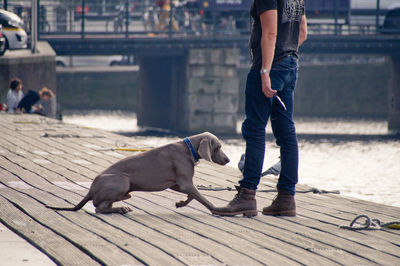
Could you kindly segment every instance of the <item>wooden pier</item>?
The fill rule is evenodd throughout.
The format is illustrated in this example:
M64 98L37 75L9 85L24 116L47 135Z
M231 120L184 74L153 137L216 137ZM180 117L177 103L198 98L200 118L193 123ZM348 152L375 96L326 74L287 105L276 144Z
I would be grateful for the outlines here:
M96 214L90 201L82 210L76 212L56 211L48 209L44 205L61 206L73 206L82 199L95 176L111 164L134 153L127 151L115 151L116 146L124 142L128 147L146 148L143 143L131 138L99 130L85 128L34 115L16 115L0 114L0 222L25 239L47 256L56 264L69 265L256 265L264 264L273 265L400 265L400 230L389 229L355 231L340 229L339 225L348 225L355 216L363 214L386 222L400 220L400 208L383 205L332 194L296 193L297 217L271 217L260 214L254 218L213 216L206 208L194 201L184 208L176 209L174 202L185 199L185 195L169 190L155 193L133 192L132 198L119 204L129 206L133 211L124 215L114 214L110 215ZM217 188L234 187L240 177L240 173L237 169L201 162L196 168L194 183L201 186ZM234 191L200 190L216 206L224 205L236 195ZM271 202L276 192L257 192L258 210ZM264 177L259 190L274 190L277 179ZM298 184L297 191L308 191L310 187Z

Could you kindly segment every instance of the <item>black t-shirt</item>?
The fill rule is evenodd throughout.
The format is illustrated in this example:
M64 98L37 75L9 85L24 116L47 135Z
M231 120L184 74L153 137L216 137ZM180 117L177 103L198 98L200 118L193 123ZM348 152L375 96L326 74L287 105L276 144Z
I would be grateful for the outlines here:
M297 56L301 18L305 14L304 0L254 0L250 11L253 21L249 45L251 54L252 68L257 70L261 69L262 63L261 41L262 31L260 19L260 15L267 10L277 10L278 14L278 28L273 65L280 61L287 56L291 54Z
M27 94L23 97L19 103L17 108L21 108L20 109L24 108L26 113L30 113L32 109L32 106L40 100L40 94L35 91L29 90Z

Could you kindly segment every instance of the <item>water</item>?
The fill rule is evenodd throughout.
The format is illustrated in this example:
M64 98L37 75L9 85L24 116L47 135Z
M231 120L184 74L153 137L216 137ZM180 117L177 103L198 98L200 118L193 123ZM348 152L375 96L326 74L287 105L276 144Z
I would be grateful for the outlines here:
M299 141L300 162L299 169L299 183L326 190L339 190L344 195L393 206L400 206L400 137L388 134L386 120L356 119L299 118L295 118ZM137 127L136 113L116 111L91 111L87 112L64 112L64 122L102 129L133 136L150 147L156 147L179 139L177 135L161 133L155 135L150 131ZM231 160L230 165L236 167L241 155L245 149L245 142L239 137L223 138L223 148ZM279 149L272 136L271 128L267 126L267 133L266 154L264 165L264 171L279 160Z

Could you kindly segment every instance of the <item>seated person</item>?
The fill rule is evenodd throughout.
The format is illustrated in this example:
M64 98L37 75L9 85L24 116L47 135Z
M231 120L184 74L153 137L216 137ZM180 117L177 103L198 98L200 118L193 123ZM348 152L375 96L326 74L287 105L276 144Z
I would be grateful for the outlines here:
M42 111L43 108L41 104L36 104L41 100L46 102L48 101L54 96L53 92L45 87L38 92L30 90L28 92L22 99L18 105L18 109L24 113L34 113L44 115Z
M16 110L19 103L23 97L24 95L22 91L23 84L21 80L17 78L14 79L10 81L9 90L7 94L7 102L8 112L14 113Z

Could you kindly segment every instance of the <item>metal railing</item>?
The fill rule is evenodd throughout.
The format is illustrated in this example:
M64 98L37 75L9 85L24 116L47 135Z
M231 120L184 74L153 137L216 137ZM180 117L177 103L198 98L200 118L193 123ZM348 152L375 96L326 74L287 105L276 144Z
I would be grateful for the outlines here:
M206 1L202 0L66 0L52 1L38 0L38 20L39 38L49 36L63 36L74 35L74 37L86 38L92 35L103 35L112 38L128 38L138 36L163 36L167 37L182 36L219 36L248 35L250 31L251 21L249 10L252 0L225 1L210 0ZM360 10L354 10L337 6L330 9L316 12L312 9L307 11L309 34L322 35L359 35L400 34L400 12L393 12L379 8L379 0L376 8ZM17 14L24 20L26 30L30 33L31 9L31 1L21 1L7 0L7 9Z

